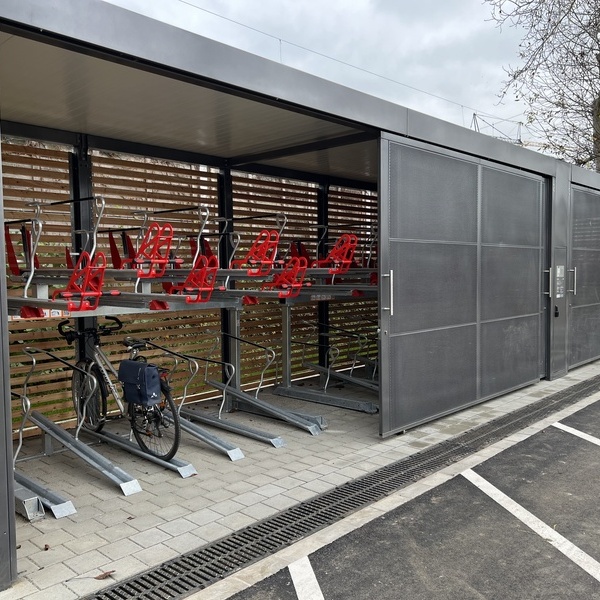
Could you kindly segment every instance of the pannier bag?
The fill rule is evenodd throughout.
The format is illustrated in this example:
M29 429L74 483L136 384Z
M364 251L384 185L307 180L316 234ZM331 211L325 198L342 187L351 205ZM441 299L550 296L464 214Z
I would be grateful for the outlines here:
M128 403L133 403L145 405L153 405L159 403L161 399L160 377L158 367L154 364L133 360L126 359L121 361L119 367L118 376L119 380L123 383L125 399Z

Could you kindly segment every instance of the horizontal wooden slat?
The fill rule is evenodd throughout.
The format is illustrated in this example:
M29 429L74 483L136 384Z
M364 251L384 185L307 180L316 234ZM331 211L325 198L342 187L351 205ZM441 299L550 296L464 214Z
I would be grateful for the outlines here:
M132 214L136 209L155 211L201 203L208 206L212 217L217 216L218 196L218 172L205 166L130 155L92 151L94 193L105 196L106 209L101 228L138 227L142 222ZM239 220L260 214L284 212L288 219L279 251L286 253L290 240L300 237L314 240L306 245L314 255L320 231L317 227L317 184L239 172L233 172L234 229L242 236L241 250L248 247L258 230L276 227L274 218ZM70 192L68 169L70 148L32 143L3 143L5 218L18 219L32 212L26 205L29 200L53 201L68 199ZM192 310L188 313L123 315L124 331L103 339L105 352L116 363L127 355L121 340L127 335L146 338L175 351L206 358L221 327L220 311ZM65 360L74 361L75 349L58 336L56 328L60 319L14 320L10 321L11 387L20 394L31 363L22 350L28 345L51 351ZM60 364L39 356L38 368L30 380L30 390L34 406L58 422L70 424L74 418L70 388L70 373ZM329 199L330 241L335 235L337 226L350 223L361 226L355 231L364 245L368 239L368 227L377 225L378 203L375 193L332 186ZM266 375L266 384L276 382L281 374L282 312L278 302L261 300L258 305L245 307L241 317L241 334L244 339L273 348L278 358ZM43 264L62 265L65 245L70 243L70 206L57 208L44 207L46 224L43 233ZM311 374L301 365L306 349L299 341L312 338L317 317L316 304L294 305L292 312L292 371L295 378ZM376 332L377 301L330 303L330 323L360 331ZM243 343L241 374L243 388L250 389L258 384L264 362L264 351ZM191 212L164 215L175 227L176 235L189 236L198 230L195 218ZM219 393L204 383L203 362L201 371L190 387L188 401L217 397ZM174 396L180 398L187 379L186 371L179 369L173 377ZM19 400L13 400L13 429L20 423ZM159 352L151 351L147 355L152 361L169 363ZM209 377L220 379L220 365L210 365ZM99 236L98 247L107 250L109 237L104 233ZM309 346L307 356L316 361L318 349ZM210 223L211 245L219 225ZM346 353L352 350L350 342L338 341ZM185 240L179 252L188 255L188 245ZM17 293L19 288L11 285L11 293ZM220 358L220 344L214 356Z

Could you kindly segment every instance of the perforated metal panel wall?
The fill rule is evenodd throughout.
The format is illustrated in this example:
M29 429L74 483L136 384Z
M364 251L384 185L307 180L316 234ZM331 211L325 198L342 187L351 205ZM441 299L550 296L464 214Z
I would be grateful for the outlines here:
M523 175L481 166L481 237L482 241L480 271L481 290L480 333L480 398L486 398L539 379L542 285L542 185L540 181Z
M568 280L569 296L568 357L569 368L600 357L600 339L596 333L600 324L600 194L595 192L574 187L572 191L571 250L571 269Z
M389 237L381 242L389 253L389 273L381 273L389 282L389 299L385 298L386 282L383 286L381 312L387 356L385 360L386 396L383 400L382 435L402 430L539 379L543 308L543 182L541 178L499 168L476 159L390 142L387 180L389 203L382 223Z
M390 329L392 334L399 334L426 329L452 326L475 322L476 318L477 264L477 246L473 245L392 241L390 245L391 258L396 261L396 271L398 275L394 277L394 314L399 316L392 322Z

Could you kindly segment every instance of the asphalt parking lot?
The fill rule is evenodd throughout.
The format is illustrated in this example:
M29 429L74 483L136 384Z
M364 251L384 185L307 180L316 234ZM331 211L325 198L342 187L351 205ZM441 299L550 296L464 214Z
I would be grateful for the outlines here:
M238 600L337 600L376 598L383 600L475 599L600 599L600 512L598 505L600 486L600 400L596 399L586 406L574 408L572 413L552 418L520 436L511 444L501 444L494 455L478 462L474 457L434 486L329 543L292 561L289 565L231 597ZM226 592L208 588L196 598L227 598Z

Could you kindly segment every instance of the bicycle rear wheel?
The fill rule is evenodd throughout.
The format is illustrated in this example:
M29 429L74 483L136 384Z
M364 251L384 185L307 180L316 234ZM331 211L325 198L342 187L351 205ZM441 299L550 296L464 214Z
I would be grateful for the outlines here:
M134 436L141 449L151 455L167 461L174 457L179 447L181 434L178 414L172 397L170 388L165 380L161 380L161 403L149 406L139 404L129 403L129 415Z
M93 386L89 377L86 377L81 371L76 369L73 371L71 387L74 407L78 416L78 420L83 422L83 426L91 430L98 432L102 429L106 421L107 403L107 395L101 373L97 366L89 361L79 361L76 366L80 369L91 374L97 380L97 385L92 394Z

